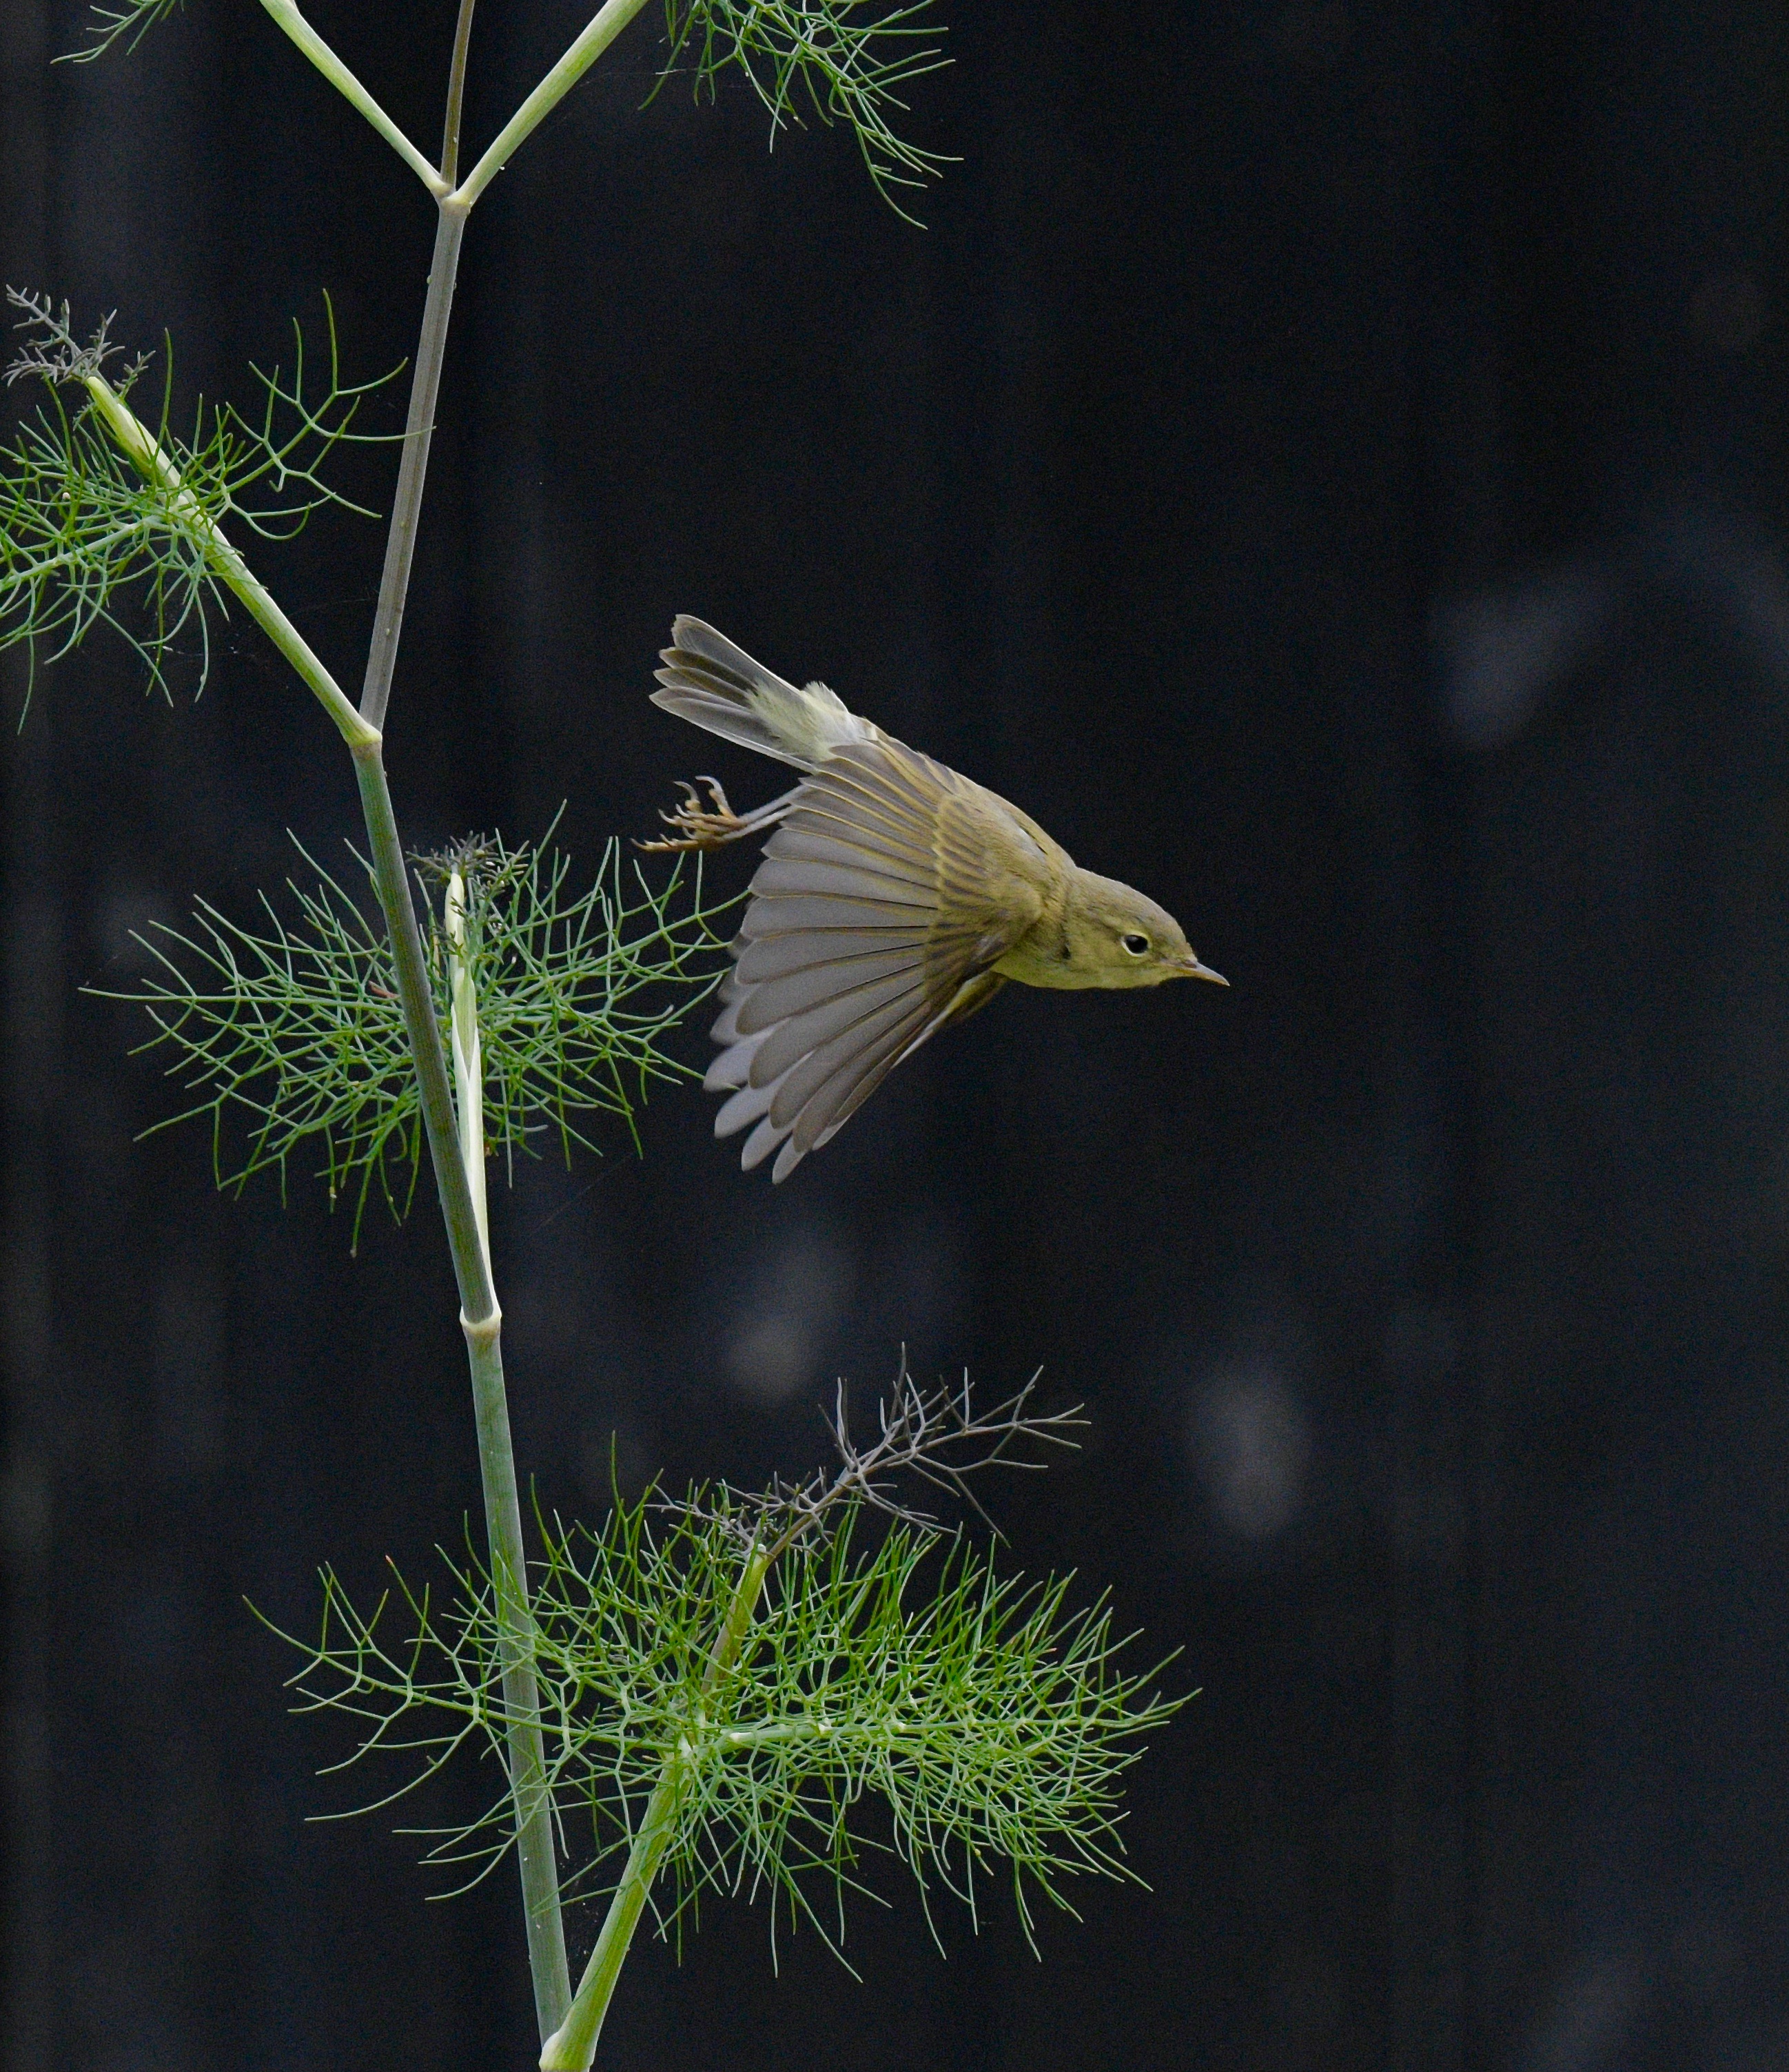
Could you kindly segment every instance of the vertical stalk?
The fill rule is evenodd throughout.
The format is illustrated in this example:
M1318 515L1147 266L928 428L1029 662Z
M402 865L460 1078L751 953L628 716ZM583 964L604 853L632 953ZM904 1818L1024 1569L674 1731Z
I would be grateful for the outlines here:
M593 1951L562 2025L547 2038L539 2062L542 2072L588 2072L617 1980L664 1853L674 1834L677 1813L700 1749L685 1736L668 1753ZM737 1662L755 1613L765 1577L779 1548L759 1546L746 1560L702 1679L693 1731L698 1739L707 1725L701 1710L717 1685Z
M462 240L469 205L450 195L442 199L409 407L403 452L389 532L381 582L360 709L370 724L382 730L390 693L413 553Z
M493 1582L498 1612L504 1697L508 1721L506 1753L516 1827L516 1845L538 2033L545 2038L562 2022L571 1995L558 1890L553 1810L544 1756L535 1657L535 1630L526 1591L525 1549L501 1357L500 1313L478 1324L462 1318L471 1374Z
M552 1807L546 1782L520 1509L501 1355L501 1316L493 1287L488 1248L475 1002L467 993L468 1042L462 1045L458 993L454 1016L465 1143L460 1140L413 908L379 747L355 747L356 768L422 1096L422 1104L459 1287L473 1393L493 1584L498 1609L509 1773L538 2033L547 2037L562 2023L571 1993L558 1892ZM463 230L470 205L450 195L442 198L376 612L359 709L363 721L382 731L389 700L414 550ZM456 158L473 0L460 0L450 72L443 149Z
M377 885L393 947L394 973L418 1075L420 1100L458 1285L473 1392L493 1583L499 1612L510 1784L514 1800L532 1979L540 2034L548 2037L561 2025L570 1996L533 1657L534 1630L527 1597L524 1544L501 1356L501 1320L471 1176L462 1153L445 1054L429 982L426 958L383 765L380 739L353 748Z

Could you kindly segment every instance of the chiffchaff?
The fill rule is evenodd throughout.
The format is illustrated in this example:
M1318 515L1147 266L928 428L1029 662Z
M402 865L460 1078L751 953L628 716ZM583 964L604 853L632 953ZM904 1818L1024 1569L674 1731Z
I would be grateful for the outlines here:
M1006 980L1056 989L1150 987L1178 976L1228 982L1199 962L1174 919L1141 892L1081 868L1039 825L997 795L886 735L817 681L799 689L776 676L701 620L677 616L653 701L700 726L808 773L794 789L746 815L735 815L713 779L706 808L687 784L685 805L664 817L676 834L657 849L712 848L779 822L755 877L714 1038L725 1047L704 1083L730 1095L716 1118L718 1137L755 1124L741 1156L747 1170L777 1149L772 1180L782 1181L807 1153L825 1143L894 1067L939 1030L984 1006Z

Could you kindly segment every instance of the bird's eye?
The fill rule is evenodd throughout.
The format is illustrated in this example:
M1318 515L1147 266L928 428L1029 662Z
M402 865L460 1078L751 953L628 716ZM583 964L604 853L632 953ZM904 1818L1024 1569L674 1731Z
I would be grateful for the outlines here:
M1131 955L1140 957L1146 954L1150 948L1149 937L1139 932L1126 932L1121 939L1122 947Z

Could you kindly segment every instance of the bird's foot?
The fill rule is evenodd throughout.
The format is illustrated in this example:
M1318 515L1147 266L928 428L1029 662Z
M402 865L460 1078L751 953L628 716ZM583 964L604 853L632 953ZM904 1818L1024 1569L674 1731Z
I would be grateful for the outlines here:
M707 789L709 804L705 808L693 784L680 779L685 801L672 812L660 812L660 818L675 832L672 838L639 841L635 845L643 851L659 853L716 849L751 832L760 824L757 816L738 816L733 810L718 780L704 775L697 781Z

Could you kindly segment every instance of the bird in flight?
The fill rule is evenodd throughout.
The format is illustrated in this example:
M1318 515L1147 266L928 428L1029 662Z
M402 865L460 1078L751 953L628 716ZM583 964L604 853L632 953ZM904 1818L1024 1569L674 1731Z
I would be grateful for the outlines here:
M711 849L775 825L754 878L713 1038L722 1046L704 1086L727 1095L714 1125L721 1138L751 1127L740 1161L750 1171L775 1151L774 1182L829 1140L892 1071L936 1032L982 1008L1008 980L1049 989L1143 988L1182 976L1228 983L1199 962L1173 917L1137 890L1081 868L1036 822L997 795L887 735L818 681L799 689L770 672L699 619L677 616L652 701L702 728L802 771L797 786L746 815L734 813L719 783L705 776L706 806L689 784L660 849Z

